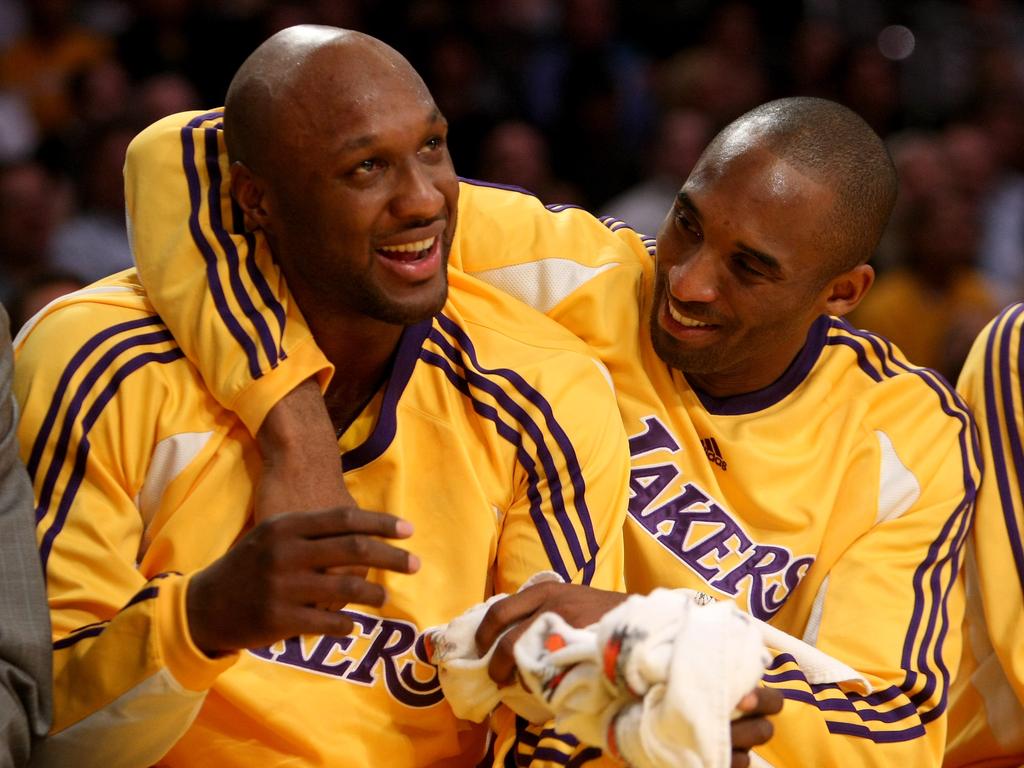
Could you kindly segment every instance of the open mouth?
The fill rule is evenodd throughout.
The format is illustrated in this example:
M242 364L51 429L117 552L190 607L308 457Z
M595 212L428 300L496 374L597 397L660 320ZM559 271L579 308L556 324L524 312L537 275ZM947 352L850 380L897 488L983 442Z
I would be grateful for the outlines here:
M673 321L684 328L693 329L712 329L718 326L711 323L707 323L684 315L675 308L670 301L666 302L669 316Z
M442 250L442 239L439 234L429 237L405 243L378 246L375 250L380 265L403 282L414 285L433 280L443 267Z
M438 241L437 235L422 240L396 245L381 246L376 249L381 256L387 259L405 263L413 262L425 259L429 257L434 246Z

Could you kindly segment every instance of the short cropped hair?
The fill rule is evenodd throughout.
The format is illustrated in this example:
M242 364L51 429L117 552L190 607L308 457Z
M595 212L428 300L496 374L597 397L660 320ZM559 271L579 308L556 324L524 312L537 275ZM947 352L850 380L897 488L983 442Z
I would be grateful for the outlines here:
M707 151L713 151L739 129L752 130L764 146L814 178L833 187L836 192L836 203L828 219L827 231L821 233L823 247L829 252L824 262L828 279L866 261L873 255L894 207L898 184L895 167L883 141L863 119L850 109L832 101L810 97L790 97L766 103L748 112L729 125L712 141Z

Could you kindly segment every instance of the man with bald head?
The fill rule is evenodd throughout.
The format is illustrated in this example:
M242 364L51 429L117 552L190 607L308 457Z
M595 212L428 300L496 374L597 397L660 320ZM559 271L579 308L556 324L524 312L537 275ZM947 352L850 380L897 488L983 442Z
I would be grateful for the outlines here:
M788 700L775 722L776 736L756 753L773 765L937 765L942 759L949 682L957 668L964 597L959 569L979 474L970 416L947 384L932 372L914 367L886 340L851 327L840 318L858 304L873 282L870 258L893 207L896 175L881 140L855 113L828 100L795 97L765 104L731 123L710 144L672 204L656 242L643 239L622 222L564 206L546 208L528 194L463 181L451 264L541 310L589 344L611 373L633 458L626 534L626 587L641 594L660 586L689 588L729 601L851 665L870 685L823 680L785 655L776 655L764 680ZM276 396L317 372L315 362L293 356L259 378L223 368L216 345L230 341L222 326L212 334L195 318L214 302L187 270L199 257L161 232L158 263L141 266L156 285L189 280L187 310L156 286L152 297L176 332L201 341L192 350L198 363L220 400L251 410L251 424L286 417L291 403ZM596 590L542 585L492 607L477 638L482 651L511 623L550 608L585 626L622 598ZM511 632L499 645L490 669L498 681L512 678ZM316 435L329 430L306 420L305 468L315 467ZM277 489L301 485L298 473L267 482ZM136 241L157 226L135 217ZM261 312L288 298L283 292L267 304L252 294ZM534 745L523 741L514 747L524 761ZM240 392L259 394L242 406Z
M420 634L498 592L513 592L538 570L554 570L567 582L620 589L628 451L607 375L579 340L537 312L521 316L516 300L448 267L459 191L446 146L446 124L409 63L377 40L339 30L306 26L278 33L253 54L233 80L225 108L156 124L134 140L127 203L132 217L146 223L133 244L140 257L179 232L201 258L213 301L193 319L226 332L230 344L217 353L253 378L288 361L317 368L285 398L325 424L330 456L321 468L289 459L316 435L271 415L249 432L246 403L267 393L249 389L231 411L217 402L207 383L184 355L192 339L176 339L161 321L132 269L49 305L20 335L15 390L21 406L20 443L34 485L38 544L46 574L54 638L54 728L33 759L42 766L478 765L488 748L487 726L457 721L443 696ZM501 743L512 743L518 724L509 715L494 723ZM280 479L314 471L317 481L281 490ZM165 178L182 182L155 195L147 187ZM282 303L283 282L266 282L279 269L291 291ZM217 162L225 137L232 162ZM169 138L174 150L151 154ZM181 286L163 283L164 298Z

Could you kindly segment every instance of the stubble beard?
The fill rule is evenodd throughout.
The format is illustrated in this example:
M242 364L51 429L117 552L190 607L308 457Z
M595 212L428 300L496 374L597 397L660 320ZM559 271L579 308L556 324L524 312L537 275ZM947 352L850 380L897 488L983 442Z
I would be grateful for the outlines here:
M660 325L660 309L667 300L665 280L658 278L650 314L650 330L652 345L659 358L670 367L683 373L706 374L713 374L721 370L726 351L722 346L718 345L696 349L687 349Z

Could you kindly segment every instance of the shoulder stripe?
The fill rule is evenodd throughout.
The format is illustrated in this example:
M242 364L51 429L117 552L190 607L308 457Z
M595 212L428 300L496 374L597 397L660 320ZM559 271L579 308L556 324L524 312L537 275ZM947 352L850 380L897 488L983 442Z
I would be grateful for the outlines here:
M183 358L183 353L177 346L159 351L145 351L130 358L114 371L84 415L80 416L87 398L93 391L102 376L110 370L119 356L151 345L173 343L170 331L162 330L129 336L116 343L101 356L83 378L65 411L63 423L56 440L54 450L40 487L36 511L36 525L42 522L51 508L58 478L70 457L72 432L76 425L80 429L80 437L73 459L71 475L62 493L54 517L39 546L44 573L53 542L65 523L71 504L84 476L89 448L88 433L124 379L132 373L150 362L165 364ZM72 360L61 380L70 380L68 369L80 366L82 361ZM50 443L49 429L46 434L41 433L38 439ZM55 397L55 403L66 394L60 391ZM36 480L41 467L31 475Z
M469 382L466 377L460 376L446 357L428 350L422 350L420 357L427 363L440 369L452 384L470 400L476 412L493 422L499 435L508 442L516 446L516 453L520 464L526 472L528 480L527 495L530 501L530 514L552 568L556 572L567 582L571 581L571 575L563 560L554 536L542 510L542 500L538 489L540 481L535 462L522 445L522 437L519 431L504 421L496 409L473 395ZM589 583L589 578L585 578L585 583Z
M866 352L863 346L852 339L842 336L830 336L825 343L831 346L843 345L853 349L857 357L858 366L862 371L876 382L880 382L883 380L881 374L868 362Z
M26 466L30 475L34 477L38 469L40 460L71 379L91 353L102 343L121 333L153 325L162 325L159 317L151 316L118 324L105 329L91 337L76 353L65 368L57 384L50 406L37 434Z
M654 257L656 254L656 238L650 236L640 232L625 222L609 215L598 217L598 221L611 231L616 232L626 229L636 234L641 241L650 256Z
M1020 484L1024 479L1024 457L1015 396L1024 400L1024 346L1021 335L1021 316L1024 311L1024 302L1006 307L990 330L986 345L984 373L984 396L989 448L992 455L994 476L999 495L1007 534L1022 592L1024 592L1024 547L1017 517L1022 508ZM1009 472L1007 452L1013 467L1013 480ZM1017 359L1013 360L1012 347L1017 344ZM996 370L998 374L999 391L996 393Z
M205 129L206 158L209 183L208 202L210 225L225 253L229 269L229 280L234 294L245 315L256 329L269 364L273 369L284 354L280 346L284 331L285 319L284 309L271 290L264 276L255 263L256 238L252 232L245 232L244 237L248 250L244 257L248 274L264 305L269 308L277 320L279 335L276 344L264 317L254 305L242 282L239 265L242 258L234 241L224 226L222 217L221 192L226 182L221 173L218 136L223 130L223 123L218 121L214 127ZM235 231L244 232L241 212L232 199L230 208Z
M57 438L54 450L54 460L68 451L74 421L92 387L118 356L132 348L174 341L168 330L162 329L146 333L129 336L122 339L105 351L84 376L66 409L64 420ZM45 475L40 489L36 514L36 524L40 522L48 506L59 474L61 470L62 462L52 460ZM44 426L37 437L37 441L49 444L53 423ZM55 393L54 399L51 403L51 409L55 411L59 409L67 390ZM37 476L38 465L30 473L33 478ZM71 379L66 368L64 377ZM74 359L68 369L75 363Z
M206 166L209 181L208 198L208 212L210 227L222 248L227 262L229 281L232 291L244 313L256 330L271 369L277 366L278 360L278 347L262 314L256 309L242 282L240 268L241 256L235 243L224 226L222 215L221 194L224 181L221 174L218 135L222 132L223 123L219 122L204 130ZM265 280L254 264L255 236L247 232L244 238L248 248L246 259L249 276L255 280L255 286L266 289L259 292L264 300L269 296L271 301L268 305L275 314L283 335L284 315L283 309L270 292ZM234 203L232 203L232 218L235 219Z
M276 344L263 316L255 307L241 280L240 264L242 257L223 224L221 204L221 176L218 137L222 129L222 111L214 111L194 118L181 131L183 164L189 192L190 204L189 230L206 263L207 278L218 314L245 353L249 364L250 375L255 379L263 374L257 348L229 306L218 268L218 257L209 238L204 234L200 219L202 205L199 172L195 156L195 130L203 129L205 164L209 179L207 198L209 225L217 241L223 250L232 292L244 315L255 329L261 346L271 368L276 366L283 353L280 347L280 338L284 332L285 312L253 260L255 238L249 233L245 237L249 252L245 256L247 271L262 301L273 313L278 322L280 336ZM203 125L214 120L219 121L212 125Z
M535 407L544 417L544 426L563 455L573 493L573 504L575 515L583 530L587 549L587 558L581 553L577 556L580 546L562 499L562 482L552 459L552 455L543 438L543 433L539 426L531 420L523 421L537 445L548 476L549 486L557 518L576 560L576 566L583 569L588 584L593 574L598 545L586 499L586 487L582 469L571 440L557 420L547 399L516 372L505 368L490 369L481 365L472 341L465 332L447 317L438 315L439 325L456 340L475 370L486 376L498 377L510 383L515 390ZM501 389L491 386L494 391L506 396Z

